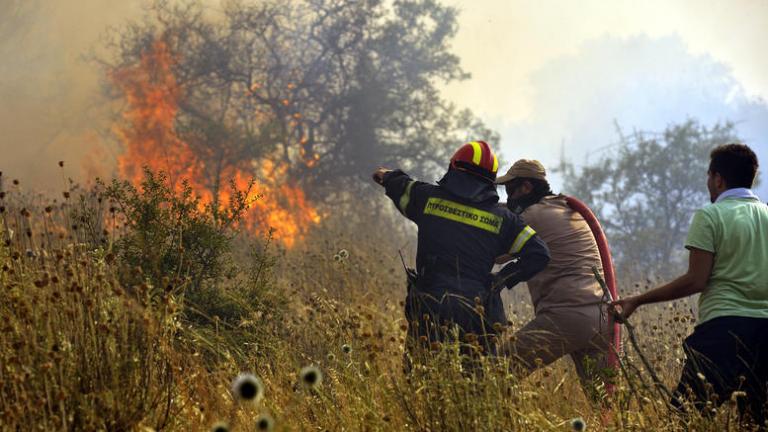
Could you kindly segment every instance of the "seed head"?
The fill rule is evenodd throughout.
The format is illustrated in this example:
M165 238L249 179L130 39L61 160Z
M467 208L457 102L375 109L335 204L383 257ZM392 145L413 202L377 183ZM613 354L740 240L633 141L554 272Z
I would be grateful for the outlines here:
M322 373L320 369L313 365L307 366L301 369L299 375L300 382L304 387L312 389L317 388L321 384L322 380Z
M223 422L216 422L211 429L211 432L229 432L229 426L227 423Z
M582 432L586 430L586 424L584 420L580 417L579 417L572 419L570 423L571 423L572 430L578 432Z
M349 257L349 253L348 252L346 249L341 249L338 253L339 256L343 259L345 259Z
M348 344L343 344L341 348L343 353L346 354L350 354L352 351L352 347Z
M257 402L263 398L264 392L264 386L260 378L250 373L241 373L233 382L231 391L236 398L242 401L248 402L253 401Z
M746 392L742 391L733 391L731 395L731 402L736 403L739 398L746 398L747 396Z
M274 428L274 421L272 417L268 414L262 412L257 419L256 424L256 431L272 431Z
M333 257L334 261L337 261L338 262L342 260L341 256L339 254L335 254Z

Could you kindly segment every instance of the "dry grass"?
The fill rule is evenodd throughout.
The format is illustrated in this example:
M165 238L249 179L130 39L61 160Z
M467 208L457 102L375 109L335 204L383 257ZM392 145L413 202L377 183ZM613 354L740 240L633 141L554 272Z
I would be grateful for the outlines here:
M224 277L212 285L238 308L236 319L207 315L205 305L186 303L184 294L191 282L181 274L167 275L171 290L145 283L125 287L121 273L128 271L112 253L112 244L125 228L104 224L103 241L89 239L72 216L73 196L55 204L11 190L2 198L0 261L0 416L3 430L208 430L218 422L225 422L231 430L268 430L272 424L263 416L273 417L275 430L458 430L572 430L571 419L582 417L589 430L738 430L731 404L726 404L711 418L694 416L685 421L671 415L648 379L631 349L623 361L630 375L619 377L615 397L605 401L608 411L586 400L572 367L565 359L519 383L492 362L484 362L482 378L463 373L456 346L444 346L432 353L429 362L407 378L401 371L405 330L401 304L404 278L397 253L398 248L414 249L411 234L383 228L371 230L371 223L354 223L343 213L328 220L302 244L289 251L259 243L238 239L234 255L252 284L260 286L259 302L243 293L244 276ZM640 311L634 320L642 347L668 387L675 385L683 358L679 343L693 328L688 302L680 302ZM263 380L266 392L260 402L239 401L229 390L233 379L242 371L251 371ZM532 315L527 296L519 286L511 297L511 331L520 326ZM319 385L302 382L298 372L312 364L323 374ZM264 309L263 296L273 296L271 309ZM248 256L247 249L263 252Z

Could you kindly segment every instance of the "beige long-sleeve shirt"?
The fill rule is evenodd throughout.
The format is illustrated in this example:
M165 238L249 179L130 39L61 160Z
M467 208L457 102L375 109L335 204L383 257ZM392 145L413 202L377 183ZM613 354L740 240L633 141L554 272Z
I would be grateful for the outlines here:
M547 267L527 282L536 314L550 309L593 305L602 298L602 291L592 272L592 266L597 266L601 274L603 270L599 252L595 239L585 219L567 205L565 195L546 196L538 203L527 208L522 214L524 221L536 231L549 247L551 259Z

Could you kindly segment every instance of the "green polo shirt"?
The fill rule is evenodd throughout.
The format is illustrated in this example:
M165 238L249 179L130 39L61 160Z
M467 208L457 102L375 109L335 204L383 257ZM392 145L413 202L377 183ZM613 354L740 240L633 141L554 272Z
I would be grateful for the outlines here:
M694 214L685 246L711 252L715 255L712 271L706 287L699 299L699 324L717 317L730 316L768 318L768 206L757 199L745 198L726 198L718 202L707 206L699 210Z

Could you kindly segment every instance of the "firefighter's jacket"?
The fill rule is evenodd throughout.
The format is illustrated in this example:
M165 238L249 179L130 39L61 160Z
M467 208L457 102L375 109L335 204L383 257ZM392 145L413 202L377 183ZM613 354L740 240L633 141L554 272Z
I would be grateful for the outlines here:
M528 280L545 267L549 260L549 251L533 229L523 223L519 217L507 209L499 207L495 185L473 174L451 169L436 185L415 181L399 169L384 175L383 182L387 196L391 198L400 212L418 225L418 240L416 262L418 278L417 289L409 292L406 310L407 318L422 320L424 309L437 320L457 324L461 330L478 334L490 333L494 323L507 323L499 291L504 287L510 288L519 282ZM516 258L495 275L491 274L495 258L508 253ZM483 308L484 319L478 319L476 303L478 297ZM413 310L413 304L421 305L418 310Z

